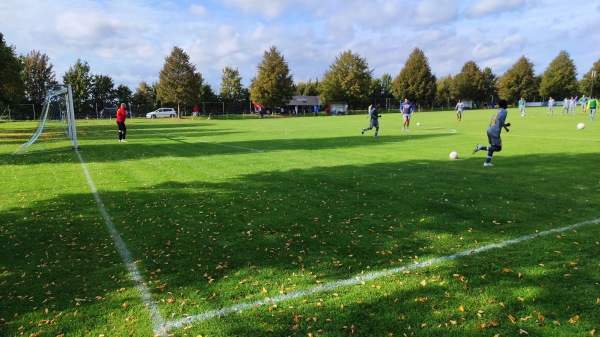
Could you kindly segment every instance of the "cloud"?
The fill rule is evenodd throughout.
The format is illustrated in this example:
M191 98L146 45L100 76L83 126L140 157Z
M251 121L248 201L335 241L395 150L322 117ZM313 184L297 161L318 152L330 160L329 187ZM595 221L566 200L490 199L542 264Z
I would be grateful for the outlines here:
M526 5L526 0L487 0L485 1L475 1L475 3L471 9L466 13L470 17L477 17L484 16L492 14L497 14L503 12L516 10L522 8Z

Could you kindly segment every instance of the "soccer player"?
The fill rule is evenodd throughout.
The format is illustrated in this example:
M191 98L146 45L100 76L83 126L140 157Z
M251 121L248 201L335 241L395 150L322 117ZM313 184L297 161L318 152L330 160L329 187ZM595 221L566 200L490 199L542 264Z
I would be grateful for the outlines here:
M548 116L553 115L553 112L555 101L552 97L550 97L548 103L548 112L547 114Z
M568 115L569 110L570 101L566 96L565 98L563 102L563 108L561 112L561 116L566 110Z
M587 112L587 103L589 99L585 95L581 95L583 96L579 99L579 101L581 105L583 114L586 114Z
M599 103L597 99L596 98L592 98L588 100L587 107L590 113L590 121L593 121L595 114L596 110L598 107Z
M572 96L569 102L569 114L571 115L575 115L575 111L576 101L575 97Z
M378 118L382 116L378 115L378 110L380 106L379 104L374 105L369 111L370 120L370 124L368 128L363 128L361 133L364 134L364 132L370 130L374 127L375 127L375 131L374 138L378 138L379 123Z
M510 125L510 123L505 123L507 115L507 104L506 100L500 100L499 104L499 108L492 118L489 124L487 131L488 139L490 146L483 146L480 144L477 145L473 153L483 150L488 151L486 159L483 165L486 167L495 166L491 163L494 152L500 152L502 149L502 141L500 135L501 131L503 128L508 132L508 128Z
M126 137L126 130L125 121L127 117L127 114L125 108L126 108L126 104L125 103L121 103L121 105L116 114L116 122L118 126L119 134L119 142L124 142Z
M409 131L410 119L412 114L414 114L414 107L413 103L408 100L408 98L405 98L405 101L401 104L400 109L400 110L403 115L404 122L403 126L402 131Z
M521 116L525 116L525 104L526 102L524 98L522 96L518 103L519 108Z
M457 121L461 121L462 117L463 107L464 109L464 103L459 99L456 105L454 110L457 112Z

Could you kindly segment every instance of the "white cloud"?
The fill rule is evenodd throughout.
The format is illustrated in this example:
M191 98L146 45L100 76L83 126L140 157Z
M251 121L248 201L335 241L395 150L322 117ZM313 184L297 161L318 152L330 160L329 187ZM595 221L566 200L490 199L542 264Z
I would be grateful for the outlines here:
M526 4L526 0L487 0L483 1L476 1L472 8L468 12L468 17L477 17L484 16L492 14L498 14L502 12L515 10L523 8Z

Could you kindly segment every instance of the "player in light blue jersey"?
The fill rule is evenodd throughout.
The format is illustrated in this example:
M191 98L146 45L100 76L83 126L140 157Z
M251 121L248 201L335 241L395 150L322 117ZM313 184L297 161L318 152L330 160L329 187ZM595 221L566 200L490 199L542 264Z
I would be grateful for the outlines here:
M499 103L499 108L492 118L489 124L487 131L488 139L490 146L483 146L479 143L473 152L474 153L483 150L488 151L486 159L483 166L494 166L491 163L494 152L500 152L502 149L502 141L500 135L503 128L508 132L509 130L510 123L505 123L507 115L507 104L506 100L501 100Z

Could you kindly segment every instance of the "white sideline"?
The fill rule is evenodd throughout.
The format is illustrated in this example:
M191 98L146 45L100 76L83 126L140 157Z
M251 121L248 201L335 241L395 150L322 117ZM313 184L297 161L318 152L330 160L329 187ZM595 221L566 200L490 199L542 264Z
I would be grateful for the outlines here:
M137 289L141 298L148 308L150 312L150 316L153 326L153 331L155 335L166 336L166 332L161 328L166 325L164 320L160 313L156 304L153 300L150 292L146 286L144 281L127 248L124 242L117 231L108 213L92 180L86 165L78 150L74 149L80 161L88 183L97 205L103 217L110 234L129 272L129 274Z
M552 229L534 234L527 235L498 243L488 245L473 249L460 252L450 255L432 259L424 262L415 263L408 266L395 268L366 274L349 279L334 282L302 291L293 292L283 295L275 297L223 308L206 312L206 313L190 316L177 320L166 322L164 328L165 331L184 326L193 322L205 320L220 316L225 316L229 314L264 305L270 305L284 301L322 292L335 289L344 286L352 285L402 272L419 268L424 268L439 263L451 261L459 257L475 254L498 248L502 248L514 244L520 243L534 238L568 230L592 224L596 224L600 223L600 218L595 219L559 228Z

